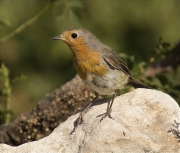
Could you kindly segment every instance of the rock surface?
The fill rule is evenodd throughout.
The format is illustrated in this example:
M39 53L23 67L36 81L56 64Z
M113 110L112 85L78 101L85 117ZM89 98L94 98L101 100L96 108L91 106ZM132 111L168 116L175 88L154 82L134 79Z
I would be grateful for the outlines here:
M0 153L146 153L144 152L153 153L179 153L180 151L180 134L180 109L177 103L168 95L157 90L143 89L137 89L133 91L116 98L114 102L111 115L115 119L106 118L100 123L100 118L96 118L97 115L105 112L108 99L99 100L95 106L87 112L84 118L84 123L78 127L76 131L70 135L70 134L73 129L73 122L78 118L79 113L72 116L62 123L48 136L40 140L24 144L17 147L13 147L3 144L0 145Z
M95 97L94 92L84 85L84 84L77 74L73 79L63 85L59 88L48 94L34 107L32 111L22 114L15 120L10 123L8 123L0 125L0 143L8 144L9 145L14 146L18 146L25 143L41 139L47 136L52 133L52 132L58 125L64 121L70 116L78 112L88 103Z

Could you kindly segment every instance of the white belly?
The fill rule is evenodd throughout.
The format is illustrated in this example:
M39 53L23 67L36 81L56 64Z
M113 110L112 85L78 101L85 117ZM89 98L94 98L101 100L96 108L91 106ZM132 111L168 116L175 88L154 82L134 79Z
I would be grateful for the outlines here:
M82 81L90 88L94 91L101 95L109 95L114 94L115 90L121 89L127 84L129 77L128 75L123 72L120 71L115 69L116 70L111 70L103 76L97 76L93 74L88 74L86 78L87 79Z

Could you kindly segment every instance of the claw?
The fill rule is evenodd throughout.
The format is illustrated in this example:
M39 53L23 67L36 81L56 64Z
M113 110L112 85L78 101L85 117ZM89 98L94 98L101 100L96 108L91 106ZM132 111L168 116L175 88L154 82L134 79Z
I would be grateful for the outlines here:
M72 132L71 131L71 135L74 131L75 133L75 131L79 125L83 123L83 118L85 114L84 112L81 112L79 116L75 122L74 128Z
M110 118L114 120L111 115L111 113L112 109L108 109L105 113L101 114L100 114L95 118L99 117L103 116L102 117L100 120L100 122L105 118L108 116Z
M70 133L71 135L74 131L75 133L75 131L79 125L83 123L83 120L84 116L91 107L93 104L94 103L96 102L96 98L97 100L99 96L100 95L96 93L95 92L96 96L84 109L80 114L79 116L74 123L74 127L71 133Z

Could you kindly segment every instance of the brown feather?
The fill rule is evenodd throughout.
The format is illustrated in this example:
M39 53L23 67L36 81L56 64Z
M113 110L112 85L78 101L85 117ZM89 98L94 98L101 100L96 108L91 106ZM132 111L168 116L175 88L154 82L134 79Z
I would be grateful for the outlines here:
M103 57L105 61L111 68L123 71L125 73L130 76L131 76L130 72L126 64L114 50L110 48L104 48L103 51Z

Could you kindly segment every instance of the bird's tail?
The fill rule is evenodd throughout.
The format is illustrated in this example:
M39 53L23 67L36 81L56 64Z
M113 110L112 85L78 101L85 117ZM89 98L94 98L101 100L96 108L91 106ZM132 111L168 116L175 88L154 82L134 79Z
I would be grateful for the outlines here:
M134 87L135 88L142 88L153 89L153 88L136 80L131 77L129 79L128 85L130 85Z

